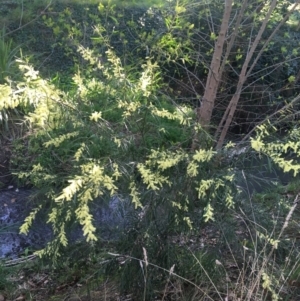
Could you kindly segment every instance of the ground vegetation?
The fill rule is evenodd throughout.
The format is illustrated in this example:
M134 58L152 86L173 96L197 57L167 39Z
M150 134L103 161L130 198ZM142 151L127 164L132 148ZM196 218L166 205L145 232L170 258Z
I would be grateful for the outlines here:
M149 1L142 4L113 1L6 1L0 8L4 18L0 46L0 94L1 144L10 151L9 168L18 183L39 189L34 208L21 227L19 232L27 234L38 213L48 209L45 222L51 225L55 237L41 250L34 251L43 266L34 266L27 262L20 272L28 284L46 287L48 297L72 287L72 298L96 300L127 297L136 300L295 300L299 297L298 190L295 183L300 167L299 122L299 1L209 1ZM106 241L101 238L101 230L95 227L91 207L97 201L109 203L113 197L130 204L126 227L116 241ZM287 184L277 178L274 186L267 178L256 177L259 183L269 182L272 191L254 195L249 188L251 175L254 180L258 173L246 163L259 159L264 170L281 170L290 177ZM70 229L75 222L81 226L84 239L74 246L69 244ZM11 292L13 283L1 276L0 289L4 297ZM36 300L42 297L31 288L17 293ZM8 261L1 267L0 274L16 273ZM38 273L43 274L47 282L37 278ZM48 281L56 287L56 291L47 286ZM55 277L67 270L65 277ZM19 275L16 282L22 281Z

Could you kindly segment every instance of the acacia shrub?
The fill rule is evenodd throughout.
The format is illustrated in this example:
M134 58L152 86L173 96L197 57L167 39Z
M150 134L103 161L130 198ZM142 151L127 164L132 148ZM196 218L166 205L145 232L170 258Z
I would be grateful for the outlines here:
M88 203L101 196L109 200L109 195L121 194L129 197L136 208L140 207L144 214L135 233L137 245L149 247L149 257L160 259L155 255L158 246L169 248L163 242L172 234L193 230L193 225L213 218L213 206L232 206L233 202L231 183L234 177L232 171L226 167L222 170L211 162L216 154L211 148L200 150L194 154L189 151L193 131L202 131L193 123L194 113L190 108L176 105L172 106L156 94L158 66L148 59L143 66L141 75L128 76L112 50L107 52L107 65L96 66L101 74L100 79L90 77L90 73L85 77L84 70L74 76L74 90L70 93L60 91L47 80L42 80L34 69L23 62L19 62L25 78L9 88L2 84L2 103L8 106L17 106L28 102L30 108L26 117L33 133L30 137L28 165L17 173L19 178L43 189L52 206L48 216L48 222L52 224L55 238L40 254L57 256L59 252L59 245L67 245L67 229L70 221L77 220L83 227L84 234L89 241L97 240ZM40 203L26 220L21 229L26 234L35 216L45 203ZM82 53L94 68L93 59L87 50L82 48ZM116 108L116 101L118 109L113 119L109 112ZM21 93L12 93L20 88L23 87ZM157 236L161 237L154 245ZM164 264L171 262L167 260Z
M211 221L216 217L224 216L235 203L234 184L236 171L216 152L212 151L213 139L195 121L195 114L191 108L171 102L169 98L160 94L161 81L160 74L160 65L152 58L145 59L142 65L128 68L107 44L106 60L98 61L97 52L84 47L79 47L78 51L86 62L83 67L73 78L73 91L69 93L61 91L53 86L48 80L41 79L33 68L20 61L20 66L24 73L24 80L7 85L1 85L1 107L14 107L29 103L30 107L27 116L31 129L30 142L29 146L33 154L39 154L30 158L29 167L18 173L18 177L45 189L47 197L52 200L52 207L47 219L53 228L55 239L39 254L57 256L61 253L59 246L66 246L68 242L67 232L70 222L75 220L82 226L84 235L88 241L97 240L101 234L96 232L90 208L92 203L101 197L109 201L110 197L119 194L128 198L142 215L135 228L126 234L118 249L139 258L143 258L142 246L147 250L149 259L155 263L168 269L175 263L182 262L185 255L179 254L172 240L174 236L198 231L205 221ZM298 154L298 146L295 140L278 143L273 141L267 129L262 126L258 136L252 139L252 148L258 152L263 152L287 171L292 170L299 171L298 165L283 159L280 155L288 149ZM128 260L123 271L133 282L144 285L140 279L141 273L139 265L132 267ZM198 133L203 139L203 147L192 152L190 148L193 133ZM41 203L26 220L21 229L23 233L27 232L36 214L45 204ZM228 144L224 149L225 159L233 145Z

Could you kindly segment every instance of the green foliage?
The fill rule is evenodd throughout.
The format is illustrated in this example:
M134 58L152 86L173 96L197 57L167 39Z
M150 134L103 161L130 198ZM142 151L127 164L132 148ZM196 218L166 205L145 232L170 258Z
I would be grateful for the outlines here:
M62 253L61 246L68 247L68 232L70 225L76 222L81 225L84 236L91 246L101 237L101 228L98 233L94 223L91 206L101 198L107 202L117 195L130 201L135 210L132 214L133 227L123 234L116 246L117 250L136 258L145 258L145 250L150 261L167 270L175 264L182 275L198 279L214 277L215 281L225 277L223 266L216 267L217 254L196 250L192 261L185 245L181 250L174 242L174 238L198 233L200 228L215 222L225 228L227 243L235 246L239 253L246 248L252 252L261 247L273 251L278 249L284 253L287 248L278 236L269 234L273 231L278 234L280 228L270 216L271 206L265 199L257 204L256 209L262 226L267 231L257 231L257 241L246 238L244 245L237 240L234 231L237 221L230 215L237 201L236 170L229 161L230 153L236 147L229 143L220 154L212 149L213 139L199 126L192 104L184 100L174 101L176 93L167 96L166 77L179 78L193 67L199 78L205 75L222 13L219 1L210 1L211 9L200 3L185 1L168 2L160 11L153 7L139 11L130 18L126 5L120 9L110 2L92 6L80 11L81 3L65 8L58 1L42 19L45 25L52 30L52 37L56 38L55 48L63 49L65 55L74 66L68 68L67 76L56 74L51 80L45 79L25 60L17 60L23 78L2 82L0 86L0 112L10 109L21 109L29 126L27 144L21 140L14 142L15 150L11 163L19 180L43 190L47 201L40 204L29 215L20 229L21 233L27 233L35 217L44 206L51 204L46 223L51 224L55 237L38 255L51 256L55 262ZM274 139L276 130L271 124L257 127L257 137L251 139L252 152L266 155L285 172L299 173L299 129L296 125L281 141ZM140 262L126 260L121 269L118 261L110 266L123 281L124 291L134 283L138 291L142 286L150 300L153 296L153 287L161 289L168 276L149 267L147 276ZM267 8L254 16L250 5L244 17L254 23L242 28L234 50L229 57L225 74L234 79L241 62L245 57L244 36L249 37L249 30L256 34ZM265 289L275 294L270 270L265 267L259 278ZM280 53L280 57L288 55L293 59L296 53L282 45L271 44L267 51ZM285 79L289 84L295 83L297 61L294 66L289 64ZM280 215L288 214L290 208L286 202L276 199ZM203 140L199 149L191 150L193 137ZM240 201L239 206L251 217L254 210ZM279 13L286 8L280 6L274 15L272 26L278 22ZM233 82L224 80L223 91L229 91ZM201 91L193 89L194 96L198 99ZM213 23L211 21L212 7L215 15ZM260 263L264 253L255 258ZM59 14L51 14L56 8ZM125 34L123 28L127 29L130 34ZM7 50L11 44L4 44ZM264 57L267 65L269 57Z
M15 56L17 52L19 49L19 47L13 48L13 42L10 38L10 40L6 41L4 37L5 35L5 28L3 27L1 35L0 44L0 84L5 84L3 83L7 82L7 78L11 77L15 74L12 73L16 71L16 68L14 68L15 62Z
M262 125L257 128L257 134L256 138L252 138L251 141L252 148L259 152L263 153L270 157L283 171L287 173L292 171L294 176L294 177L299 173L300 169L300 165L298 161L300 153L300 147L298 138L300 133L298 127L293 128L285 139L285 141L275 141L269 142L268 139L270 136L268 127L274 130L275 128L269 125ZM289 156L287 155L292 155L297 156L291 159L285 159Z
M97 68L99 78L84 77L78 72L74 77L74 87L72 95L58 90L46 80L42 80L34 69L23 62L19 61L25 80L11 87L2 101L3 106L28 106L29 111L26 117L34 134L30 141L29 152L34 153L42 147L43 151L39 156L31 158L30 169L18 172L18 177L39 187L48 187L47 196L55 201L47 221L52 224L56 239L40 254L51 254L58 255L57 243L67 245L66 230L68 223L75 218L82 226L84 235L88 241L97 240L89 203L101 196L114 195L118 192L130 196L136 207L147 208L147 218L156 218L158 222L158 227L168 232L183 228L193 230L193 217L191 213L197 202L206 208L203 215L205 221L213 220L213 206L217 205L216 198L226 202L227 206L233 206L231 184L234 178L230 169L217 172L208 168L216 153L211 150L200 150L193 154L189 152L193 127L193 113L188 107L171 105L156 96L156 88L159 81L158 66L147 59L141 69L140 75L128 76L120 61L111 49L107 49L107 63L99 64L88 50L81 46L80 51L93 68ZM26 233L36 213L34 211L21 228L22 232ZM154 217L153 213L160 211L169 212L165 220ZM150 196L152 200L151 205L147 200ZM150 233L157 230L149 228ZM5 90L8 86L1 86Z

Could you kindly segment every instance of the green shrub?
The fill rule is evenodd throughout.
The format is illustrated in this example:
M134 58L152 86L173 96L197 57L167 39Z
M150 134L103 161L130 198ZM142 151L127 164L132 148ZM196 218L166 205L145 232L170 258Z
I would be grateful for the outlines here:
M237 198L236 173L230 154L234 145L229 142L220 153L212 150L213 138L199 126L192 107L176 103L162 92L164 87L162 69L176 60L183 60L182 55L192 47L189 40L178 49L174 47L184 39L181 30L188 35L191 25L178 17L185 7L176 6L174 17L170 22L171 32L157 40L149 56L139 55L133 65L134 50L129 56L117 56L121 49L114 49L109 42L115 42L102 25L95 26L94 41L79 46L79 40L83 38L82 23L71 26L64 19L72 17L69 8L59 14L57 22L48 17L43 20L51 27L58 38L65 37L58 42L70 58L74 55L77 71L72 78L62 79L65 84L41 78L32 66L23 61L18 61L23 79L0 85L0 111L23 107L29 127L28 145L16 142L16 151L24 150L27 164L19 165L20 157L14 158L18 178L43 190L47 200L37 206L26 219L21 228L22 233L27 233L36 215L49 202L51 206L46 223L51 224L55 237L46 247L36 254L53 257L54 263L62 252L60 247L68 245L68 230L73 222L80 224L86 240L92 244L101 237L101 230L96 232L91 211L92 203L101 198L108 203L112 196L120 196L128 200L135 209L129 217L133 224L113 247L120 253L136 259L135 263L127 259L121 269L118 260L111 267L122 281L124 291L133 287L143 289L141 298L154 298L155 289L161 290L171 274L165 273L175 264L181 274L196 281L206 277L210 283L218 280L226 274L222 265L216 263L219 254L210 248L187 251L188 247L185 243L180 251L175 240L183 236L187 239L213 221L225 228L223 241L218 239L221 247L227 244L245 281L251 263L244 269L239 265L247 263L244 256L246 251L255 252L255 271L259 270L259 275L252 273L252 284L261 283L273 294L275 288L267 283L269 273L268 262L280 242L280 227L268 224L274 221L269 215L268 205L258 203L257 208L260 224L266 231L242 242L237 240L234 231L239 225L232 211L236 203L244 210L243 200ZM299 154L299 131L297 127L287 135L287 141L276 141L268 126L264 124L258 127L256 138L251 139L251 147L258 155L263 154L285 171L299 172L299 163L288 159L288 153ZM202 143L198 149L190 148L195 137ZM113 17L108 25L112 27L119 24ZM247 218L252 214L251 207L245 209ZM163 53L167 55L167 65L159 55ZM145 269L147 259L155 265ZM282 215L289 214L291 208L284 208ZM284 253L288 247L283 243L280 252ZM259 229L258 223L253 222L255 231ZM93 17L95 23L99 21L97 17ZM142 51L144 45L135 51ZM124 64L127 57L130 64ZM195 255L191 261L190 253ZM279 280L277 268L275 275ZM157 270L158 265L164 272ZM122 47L127 47L125 41Z

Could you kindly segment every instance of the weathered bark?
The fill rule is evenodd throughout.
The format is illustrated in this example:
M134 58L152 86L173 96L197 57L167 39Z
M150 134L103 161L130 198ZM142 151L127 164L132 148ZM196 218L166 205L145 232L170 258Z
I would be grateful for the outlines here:
M225 9L220 30L215 46L214 52L209 71L207 80L204 94L202 99L202 103L201 107L197 111L197 118L201 125L206 126L210 123L211 118L219 85L220 77L220 73L221 59L223 51L225 40L226 34L228 29L231 11L232 10L233 0L226 0L225 3Z
M202 98L202 103L200 108L197 108L197 122L204 128L208 126L211 120L212 113L215 103L215 101L220 81L220 77L222 73L220 72L221 60L222 55L225 41L226 34L228 29L231 11L232 10L233 0L225 0L225 8L221 25L218 37L216 42L212 60L210 65L209 72L205 87L204 94ZM200 138L196 130L193 136L193 138L191 149L193 152L198 147Z
M223 144L230 125L233 119L234 114L236 110L243 86L245 82L251 73L258 60L262 54L264 50L280 27L284 24L300 2L300 0L297 1L292 8L286 15L278 25L269 37L264 45L256 57L254 61L248 71L247 71L249 63L256 49L272 13L276 6L277 0L273 0L271 4L267 15L264 20L258 33L255 40L252 45L244 63L239 78L236 91L231 100L225 112L216 132L215 139L221 131L221 133L217 145L217 149L221 148Z

